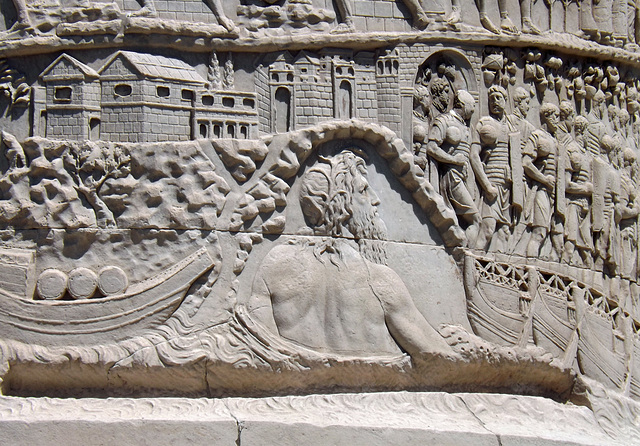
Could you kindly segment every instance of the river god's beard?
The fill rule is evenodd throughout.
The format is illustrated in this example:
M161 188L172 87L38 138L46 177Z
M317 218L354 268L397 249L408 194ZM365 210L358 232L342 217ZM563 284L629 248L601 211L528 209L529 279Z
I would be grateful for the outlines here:
M360 254L366 259L377 264L386 264L386 249L387 229L385 224L378 214L375 205L367 207L356 207L353 211L352 217L347 224L350 233L358 242Z

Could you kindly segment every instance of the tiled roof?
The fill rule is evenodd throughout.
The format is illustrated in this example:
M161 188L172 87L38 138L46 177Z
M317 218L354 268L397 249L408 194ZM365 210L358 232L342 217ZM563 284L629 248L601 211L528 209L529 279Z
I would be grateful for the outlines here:
M116 55L109 60L100 71L102 73L115 59L121 55L132 64L139 73L147 78L160 79L183 82L205 84L206 82L197 72L193 67L180 60L156 55L144 54L128 51L119 51Z
M66 54L62 54L43 71L40 76L43 77L48 75L62 60L66 60L75 67L80 72L86 77L96 78L99 77L98 73L94 70L88 66L74 58Z

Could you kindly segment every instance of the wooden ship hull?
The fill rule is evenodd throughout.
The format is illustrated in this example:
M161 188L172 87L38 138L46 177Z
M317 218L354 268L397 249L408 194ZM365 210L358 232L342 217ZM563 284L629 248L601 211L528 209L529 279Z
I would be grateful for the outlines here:
M122 294L103 298L72 301L56 301L25 299L0 289L0 323L3 327L3 338L20 341L32 343L37 342L43 345L78 344L95 343L98 337L100 342L121 340L141 331L155 326L166 320L177 308L196 279L213 267L214 262L207 249L203 248L151 278L131 286Z
M611 318L590 306L581 320L578 330L579 335L578 342L577 358L580 369L584 375L603 383L612 385L618 388L624 387L628 367L627 363L628 359L623 349L618 350Z
M571 288L572 282L555 274L546 274L539 271L539 284L532 316L532 322L533 338L536 345L541 347L551 353L557 358L563 358L568 350L572 349L570 344L574 341L576 334L576 308L571 296Z
M468 255L465 260L465 290L467 297L467 307L470 324L477 335L489 341L502 345L509 346L516 345L519 341L525 327L526 319L524 315L528 304L528 272L522 267L511 266L499 263L486 259Z
M467 313L475 334L489 341L502 345L525 346L532 343L552 354L562 367L572 367L577 361L581 374L617 388L624 388L629 375L628 337L621 326L628 317L622 314L620 308L595 288L559 273L540 268L514 265L467 253L465 260L465 290L467 294ZM640 394L640 379L635 378L633 374L640 376L640 349L634 346L633 373L631 377L631 391Z

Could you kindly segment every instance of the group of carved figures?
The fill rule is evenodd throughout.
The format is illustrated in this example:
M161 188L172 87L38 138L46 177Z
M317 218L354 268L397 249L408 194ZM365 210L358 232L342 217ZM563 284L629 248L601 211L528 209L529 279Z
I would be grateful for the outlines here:
M538 109L540 126L535 126L527 119L534 95L529 88L492 85L487 90L488 114L471 123L476 107L475 97L465 90L455 90L445 76L434 78L428 82L419 81L414 88L414 144L416 162L424 169L447 203L457 214L461 226L465 228L469 248L538 258L602 271L608 276L637 282L638 273L638 242L640 235L640 165L638 153L638 129L640 105L637 88L631 84L614 90L619 94L600 88L587 99L567 99L565 94L541 101ZM506 108L512 103L511 114Z
M638 17L640 4L633 0L585 0L576 2L578 14L578 24L577 29L571 31L581 36L607 44L614 44L620 46L627 44L636 44L639 36L639 28ZM489 18L487 0L476 0L480 21L483 27L496 34L503 32L510 34L524 33L537 35L542 34L542 29L532 21L532 8L533 0L519 0L521 23L520 29L515 25L509 15L509 2L505 0L497 0L500 17L500 27L496 26ZM545 0L545 4L548 9L548 20L549 28L556 31L569 32L568 22L571 11L569 6L573 1L564 1L560 2L563 12L557 16L554 10L555 0ZM459 0L452 0L452 11L445 21L450 25L454 26L463 20ZM554 25L554 21L560 21L560 25Z
M214 14L220 25L230 31L235 30L235 23L225 15L222 5L221 0L204 0L204 1ZM27 5L28 0L12 0L17 13L17 26L22 27L31 27L32 25ZM157 16L155 0L138 0L141 6L141 9L132 15L151 16Z
M640 3L636 0L579 0L558 2L563 12L559 13L553 0L545 0L545 4L548 9L548 19L544 22L552 29L556 31L572 32L584 37L606 44L629 45L634 49L640 36ZM497 0L497 7L500 17L500 25L493 24L489 12L494 7L485 0L476 0L480 22L485 29L496 34L504 33L513 34L525 33L538 35L542 33L541 27L532 20L532 8L533 0L519 0L521 27L516 26L509 15L509 0ZM424 29L435 20L427 14L421 0L401 0L409 10L413 18L413 25L419 29ZM335 0L336 11L343 20L336 31L355 31L353 20L354 14L352 0ZM236 29L233 21L226 16L220 0L204 0L220 24L230 32ZM451 0L451 11L443 20L447 28L458 30L464 18L462 12L460 0ZM28 9L28 0L13 0L17 15L17 27L28 27L32 25ZM142 8L132 15L157 16L155 0L138 0ZM567 23L573 11L568 6L575 1L578 14L578 23L576 29L568 29ZM303 0L287 0L283 3L311 3ZM265 0L266 4L280 4L279 0ZM561 21L561 25L554 25L554 21Z

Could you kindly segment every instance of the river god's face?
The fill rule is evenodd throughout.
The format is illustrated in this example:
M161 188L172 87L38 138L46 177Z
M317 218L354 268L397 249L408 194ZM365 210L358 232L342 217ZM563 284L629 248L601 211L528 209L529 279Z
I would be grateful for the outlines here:
M359 175L356 176L355 180L353 197L353 205L362 211L372 216L377 215L377 207L380 203L379 197L377 195L370 186L366 177L365 173L361 171ZM364 166L361 166L360 170L364 170Z

